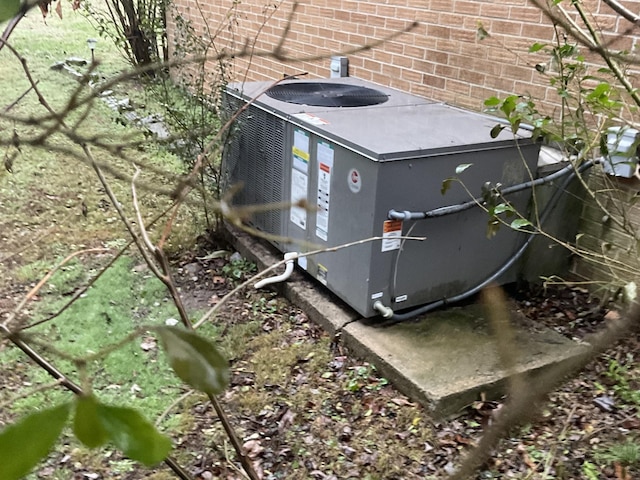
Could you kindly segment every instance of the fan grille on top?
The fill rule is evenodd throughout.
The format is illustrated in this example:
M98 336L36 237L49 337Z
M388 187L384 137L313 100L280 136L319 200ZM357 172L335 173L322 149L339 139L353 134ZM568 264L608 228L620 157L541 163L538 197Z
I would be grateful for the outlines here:
M276 85L265 92L269 97L289 103L313 106L338 107L357 107L374 105L383 103L388 100L388 96L380 91L370 88L337 83L319 82L301 82Z

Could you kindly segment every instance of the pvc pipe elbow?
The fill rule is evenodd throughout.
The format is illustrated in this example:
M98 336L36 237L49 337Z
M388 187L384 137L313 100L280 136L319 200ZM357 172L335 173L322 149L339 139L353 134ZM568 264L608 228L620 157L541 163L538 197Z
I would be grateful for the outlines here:
M284 254L285 266L285 270L282 274L275 276L266 278L259 281L254 285L254 288L259 289L267 285L280 282L285 281L290 277L293 272L295 264L295 260L299 257L299 252L288 252Z
M387 319L393 317L394 313L394 312L391 307L386 306L380 301L379 300L373 303L373 309L377 311L381 314L383 318Z

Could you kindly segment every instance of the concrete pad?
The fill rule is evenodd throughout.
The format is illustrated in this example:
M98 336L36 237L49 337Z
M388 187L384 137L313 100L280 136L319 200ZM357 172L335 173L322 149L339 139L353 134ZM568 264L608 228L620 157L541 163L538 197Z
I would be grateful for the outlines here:
M352 352L371 363L397 388L412 399L421 403L436 417L454 414L473 402L483 393L489 398L496 398L504 392L509 375L515 373L535 374L541 370L570 359L584 350L583 346L531 321L520 315L514 314L512 323L519 360L514 372L506 372L499 360L494 338L481 306L476 305L453 307L430 313L418 321L405 322L389 327L380 328L370 321L358 321L360 316L324 287L300 272L296 272L288 282L275 285L287 298L306 312L309 317L332 335L340 334L344 343ZM255 261L261 269L280 260L283 256L275 248L236 229L229 228L229 241L242 255Z
M405 394L424 405L437 417L454 414L479 399L482 392L488 398L495 398L504 393L509 374L522 373L533 374L569 359L584 351L584 346L570 340L519 315L512 315L515 341L513 347L519 356L513 372L507 372L499 359L494 336L479 304L462 307L450 307L445 310L433 312L416 322L405 322L390 327L378 328L358 322L347 325L342 334L345 344L375 365L380 372Z

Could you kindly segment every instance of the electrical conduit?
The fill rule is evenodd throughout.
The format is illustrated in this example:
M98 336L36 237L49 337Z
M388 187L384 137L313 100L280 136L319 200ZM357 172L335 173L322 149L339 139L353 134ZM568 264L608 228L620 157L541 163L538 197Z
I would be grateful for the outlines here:
M381 304L373 307L387 320L379 325L386 326L412 319L446 305L461 301L477 293L493 282L509 269L521 257L536 236L531 233L521 247L495 272L479 284L460 294L433 302L403 313L395 313L388 315L391 308ZM577 169L570 165L551 175L529 182L506 188L501 193L510 193L542 184L566 175L567 177L551 198L540 218L540 225L544 224L564 191L576 175L583 172L597 164L601 160L593 160L584 163ZM466 204L477 205L475 201L451 207L443 207L435 210L454 209ZM464 209L460 209L441 214L455 213ZM430 215L411 219L431 218ZM413 212L421 214L428 214L431 212Z

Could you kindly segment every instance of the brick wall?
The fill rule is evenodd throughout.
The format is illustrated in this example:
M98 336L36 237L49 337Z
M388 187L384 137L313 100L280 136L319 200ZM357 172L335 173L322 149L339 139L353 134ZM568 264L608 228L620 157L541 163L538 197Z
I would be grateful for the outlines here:
M378 0L302 0L294 13L290 30L282 46L282 53L291 59L279 61L267 56L235 59L233 73L234 79L267 80L280 78L286 74L308 72L311 77L329 77L329 60L304 61L299 58L334 55L402 30L416 20L420 24L410 31L371 50L350 54L350 75L365 79L430 98L473 109L481 109L483 100L489 96L515 93L530 94L542 105L552 107L557 98L546 77L535 70L535 63L548 60L544 54L528 54L528 47L535 42L551 42L554 38L554 29L540 11L527 0L474 1L470 0L395 0L391 3ZM216 48L237 51L246 46L257 53L272 52L281 40L292 8L292 2L283 2L277 8L263 0L174 0L175 10L191 22L204 38L215 37ZM615 38L617 32L623 32L630 26L599 0L585 0L586 7L596 16L606 38ZM626 35L615 43L615 47L631 48L637 38ZM476 34L479 21L492 37L480 42ZM625 0L624 4L637 11L640 4L638 0ZM170 38L174 23L170 21Z
M585 201L581 219L581 234L577 240L577 246L592 253L585 258L579 258L573 269L573 273L601 298L608 298L619 287L631 281L640 282L640 246L638 239L640 232L640 205L637 200L640 189L640 181L636 178L616 178L605 174L597 166L589 179L589 187L600 205L604 207L605 211L593 201Z

